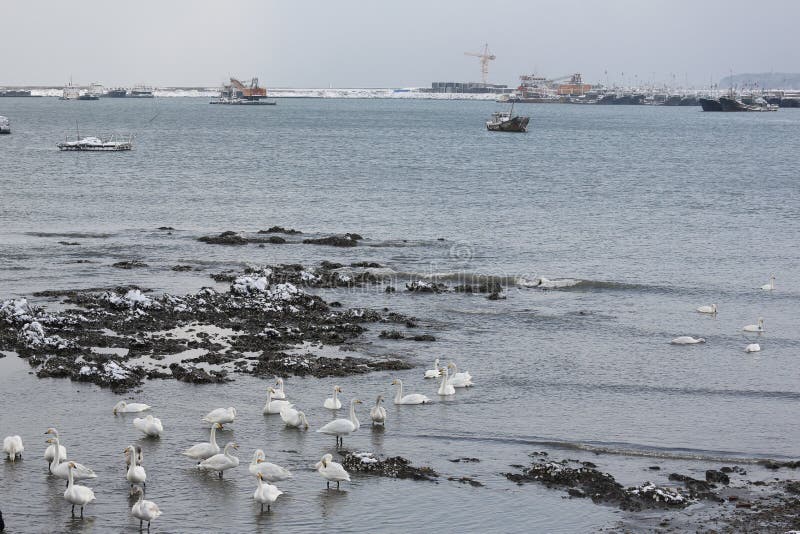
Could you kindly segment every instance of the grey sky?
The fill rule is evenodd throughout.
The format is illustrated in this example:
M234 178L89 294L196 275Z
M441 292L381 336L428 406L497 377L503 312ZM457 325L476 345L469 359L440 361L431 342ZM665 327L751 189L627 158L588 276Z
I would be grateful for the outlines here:
M478 59L464 56L464 51L478 51L486 41L497 58L490 66L490 82L515 84L520 73L535 71L551 77L580 71L587 81L622 81L622 71L627 82L657 80L708 85L730 72L799 71L796 37L800 1L778 0L763 5L749 1L629 0L575 1L413 0L391 1L373 0L239 1L133 0L118 2L31 1L3 0L0 4L0 25L4 29L0 59L0 85L62 84L72 75L76 83L102 82L106 85L216 85L231 74L245 78L256 75L269 87L385 87L428 86L431 81L479 81Z

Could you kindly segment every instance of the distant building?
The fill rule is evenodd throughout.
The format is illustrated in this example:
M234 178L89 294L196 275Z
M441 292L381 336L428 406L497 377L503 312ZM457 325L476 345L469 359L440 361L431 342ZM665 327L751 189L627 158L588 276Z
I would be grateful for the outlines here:
M433 93L484 93L503 94L513 92L506 85L486 84L475 82L433 82L429 91Z

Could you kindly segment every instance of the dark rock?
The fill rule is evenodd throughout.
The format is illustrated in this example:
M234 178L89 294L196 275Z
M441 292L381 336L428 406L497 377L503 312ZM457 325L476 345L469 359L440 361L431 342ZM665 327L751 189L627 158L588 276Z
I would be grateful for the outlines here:
M356 240L356 241L365 239L360 234L354 233L348 233L344 235L352 240Z
M277 236L270 236L268 240L270 244L284 244L287 242L284 238Z
M181 272L190 271L192 270L192 266L188 265L176 265L171 268L172 272L173 271Z
M238 233L233 231L226 231L216 236L203 236L198 238L198 241L204 242L209 244L232 245L245 245L248 241Z
M583 498L587 497L586 493L582 490L578 488L570 488L568 489L568 493L571 497L578 498Z
M211 273L211 278L218 282L232 282L236 279L238 275L231 271L227 271L219 273Z
M458 457L460 458L451 459L447 460L454 463L476 463L480 462L480 459L472 457Z
M211 371L210 373L204 369L191 366L184 367L177 363L172 363L169 367L174 377L180 381L201 384L225 382L231 380L226 378L227 374L225 371Z
M800 481L788 481L785 485L786 491L793 494L800 494Z
M390 339L395 340L404 339L405 336L400 332L395 330L389 331L383 330L379 335L380 338L386 339Z
M782 468L797 469L800 465L800 461L790 461L780 462L772 460L762 460L758 462L758 463L768 469L775 470Z
M661 469L659 465L658 467L657 465L655 466L649 466L648 468L649 470L658 471Z
M439 293L447 291L448 287L444 284L433 282L429 282L421 280L414 280L411 282L406 284L406 289L411 292L420 293Z
M329 306L332 308L340 308L342 307L342 303L337 301L333 301L329 303Z
M427 334L423 334L419 335L416 335L410 338L414 341L436 341L436 339L433 335Z
M489 300L495 301L498 300L505 300L506 298L507 297L503 294L498 292L494 292L485 297Z
M362 268L381 268L384 266L378 263L365 261L360 261L362 262L355 262L350 264L351 267Z
M176 229L170 226L162 226L157 228L159 229L157 230L174 230Z
M288 229L281 226L273 226L266 230L262 230L258 231L259 234L278 233L289 235L295 235L302 234L302 232L298 230L292 229Z
M128 269L148 267L148 264L141 261L135 260L129 261L123 261L112 264L112 267L123 269Z
M322 269L331 270L333 270L338 269L344 267L344 265L340 263L332 262L325 260L323 260L320 265Z
M714 470L706 470L705 475L706 481L712 483L720 483L726 485L730 484L730 479L728 475L720 471Z
M71 241L73 242L67 241L59 241L58 243L62 245L71 246L81 245L80 244L79 242Z
M343 457L342 464L345 469L351 472L357 472L377 475L386 477L427 481L435 481L440 475L430 467L414 467L409 460L399 456L382 459L371 453L356 453L345 451L340 453Z
M344 236L338 235L319 238L309 238L302 241L305 244L323 245L341 247L352 247L357 246L357 240L350 236L352 234L345 234Z
M396 292L396 288L393 286L390 285L385 288L385 293L394 293Z

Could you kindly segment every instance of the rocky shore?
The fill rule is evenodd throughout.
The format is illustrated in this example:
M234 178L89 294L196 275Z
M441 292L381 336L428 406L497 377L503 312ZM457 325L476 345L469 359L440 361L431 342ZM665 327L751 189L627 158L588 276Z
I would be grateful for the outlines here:
M303 348L332 346L347 348L363 334L367 323L414 325L416 319L384 309L376 310L367 308L341 309L339 305L307 292L308 288L349 287L380 280L366 271L354 276L335 271L336 263L308 269L294 264L251 268L242 273L228 273L229 287L224 293L208 287L190 295L153 294L139 287L128 286L105 290L43 292L38 295L62 298L68 309L51 313L23 298L4 301L0 306L0 350L14 352L27 359L39 377L65 377L123 391L139 385L145 378L169 378L200 383L229 381L232 373L250 373L255 375L340 376L383 370L408 369L411 364L394 358L317 355Z

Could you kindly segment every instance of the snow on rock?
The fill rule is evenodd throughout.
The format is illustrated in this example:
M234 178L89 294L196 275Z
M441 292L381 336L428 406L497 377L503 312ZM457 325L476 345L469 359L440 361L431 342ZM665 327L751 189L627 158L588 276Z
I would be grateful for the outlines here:
M25 324L19 332L19 337L28 348L42 348L65 349L71 347L73 344L57 335L46 336L44 329L40 323L36 321Z
M634 495L649 500L670 505L681 505L687 503L687 498L677 490L668 488L659 487L649 481L639 486L628 490L629 494Z
M252 276L246 275L236 278L232 285L231 290L236 294L245 296L253 294L266 292L269 287L269 280L264 276Z
M297 297L305 295L305 292L301 290L294 285L287 282L288 283L277 284L269 293L270 298L274 300L291 301L297 298Z
M101 299L106 301L116 308L126 308L131 309L157 307L157 303L145 295L138 289L132 289L121 296L112 292L107 292L102 295Z
M379 459L375 458L373 453L369 452L357 452L352 455L356 458L363 464L371 464L378 463Z

